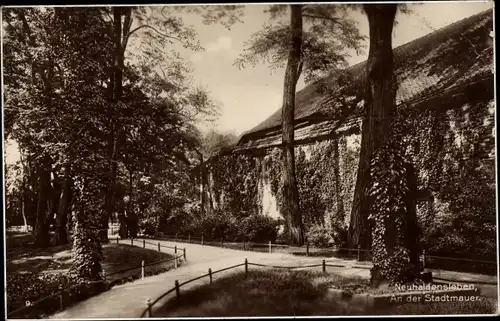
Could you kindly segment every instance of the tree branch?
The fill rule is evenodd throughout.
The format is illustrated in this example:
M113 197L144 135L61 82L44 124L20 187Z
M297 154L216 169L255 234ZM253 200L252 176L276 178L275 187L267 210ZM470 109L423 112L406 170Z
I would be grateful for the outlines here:
M317 19L321 19L330 21L335 23L339 23L340 21L340 19L331 17L318 15L310 14L303 13L302 16L308 18Z
M183 44L187 44L179 38L172 36L167 35L162 33L155 28L149 25L142 25L138 27L137 27L131 31L129 33L126 38L126 41L128 41L129 37L134 33L139 30L143 28L149 28L151 29L163 37L166 38L175 40Z

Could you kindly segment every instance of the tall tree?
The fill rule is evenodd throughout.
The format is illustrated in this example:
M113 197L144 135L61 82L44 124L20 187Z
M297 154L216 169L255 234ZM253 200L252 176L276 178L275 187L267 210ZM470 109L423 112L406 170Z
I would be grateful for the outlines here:
M392 33L397 10L397 5L382 4L384 5L365 4L363 8L368 18L370 43L368 59L366 65L366 92L365 105L362 126L360 157L350 221L348 242L350 247L355 247L359 246L364 249L370 249L370 229L368 225L368 209L369 203L367 189L369 185L369 170L373 152L377 149L387 136L389 120L395 108L396 85L393 68Z
M299 197L297 189L295 173L294 132L295 94L296 85L299 78L304 75L306 82L314 81L347 65L346 60L349 50L353 49L358 52L362 49L360 42L365 38L360 35L355 22L348 17L347 7L335 5L307 5L294 6L272 5L269 10L272 24L264 26L262 30L254 34L248 43L246 49L234 63L241 68L248 64L254 65L261 61L269 62L272 69L281 68L286 64L286 68L282 114L283 140L283 214L288 223L287 229L289 233L290 242L301 245L304 241L302 217L299 208ZM291 12L291 21L288 23L282 20L283 16L289 8Z
M294 123L295 101L296 86L298 79L301 54L302 36L302 5L290 5L290 39L288 59L285 74L283 96L282 119L283 164L283 208L288 225L288 230L290 243L300 245L304 244L304 237L303 224L299 206L299 198L295 172L294 133Z

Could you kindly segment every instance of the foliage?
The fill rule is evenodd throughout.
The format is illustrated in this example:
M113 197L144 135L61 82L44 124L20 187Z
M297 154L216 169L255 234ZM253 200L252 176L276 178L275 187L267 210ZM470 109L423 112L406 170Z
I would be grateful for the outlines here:
M6 137L18 143L21 155L20 179L15 182L17 196L21 193L28 222L33 225L38 221L40 225L50 224L55 218L68 217L66 221L76 252L75 268L81 275L91 279L97 278L100 252L96 234L86 229L107 228L108 211L113 212L132 233L137 227L137 223L144 219L157 220L165 216L170 220L190 210L197 194L190 177L191 161L188 155L198 146L197 133L193 126L195 121L216 115L216 106L204 89L195 86L189 74L191 70L177 53L163 50L166 45L177 42L192 50L201 49L195 38L195 31L176 16L174 7L157 8L136 7L122 8L9 8L4 11L5 93ZM73 193L67 208L59 205L65 190ZM41 239L48 238L48 227L41 226L37 231ZM133 56L134 50L140 57L132 64L124 62ZM112 22L121 16L119 28ZM64 188L66 180L77 182ZM120 44L116 42L116 33L120 33Z
M193 221L190 227L182 230L183 234L189 234L199 236L203 235L206 241L210 241L233 240L237 238L238 234L236 219L230 215L222 211L215 211Z
M230 212L228 213L221 210L217 210L211 213L207 213L204 217L193 219L189 226L180 227L180 234L185 236L190 235L194 237L200 237L203 235L205 241L216 241L239 242L247 241L254 242L266 243L270 241L275 242L278 235L278 228L282 221L266 216L260 214L256 214L241 218L236 217Z
M312 225L307 231L306 235L308 244L312 245L312 246L321 248L332 247L333 243L332 231L325 227L320 225Z
M7 306L9 311L25 306L25 302L28 301L33 302L41 298L58 292L61 284L65 285L72 284L73 280L66 274L45 274L40 276L33 273L27 273L23 274L15 274L8 279L7 292Z
M420 220L424 232L422 236L422 247L429 252L444 256L466 256L489 260L495 257L496 248L494 232L496 223L494 161L491 157L494 153L494 146L492 112L492 103L479 98L479 101L472 100L467 104L448 112L430 111L423 115L413 126L415 135L410 141L410 154L420 173L419 180L420 188L428 188L433 191L434 202L423 204ZM484 236L478 239L476 235Z
M342 244L343 234L345 228L346 214L344 210L350 208L355 178L355 167L359 150L359 144L355 140L347 147L347 138L343 137L338 143L338 159L336 163L335 145L336 141L328 141L305 147L297 147L296 166L296 172L299 190L299 199L306 230L315 225L325 226L335 238L338 245ZM281 179L279 162L281 151L277 149L269 152L265 159L266 177L269 181L272 194L276 198L279 209L282 203L280 187ZM337 163L338 169L338 178L335 169ZM336 195L337 187L340 195Z
M246 240L252 242L260 243L269 242L275 242L277 238L279 225L282 224L282 220L277 220L268 216L260 215L253 215L243 219L239 224L240 237L242 237Z
M370 190L370 206L368 219L372 221L372 253L374 268L380 269L381 276L392 284L402 281L403 269L409 258L405 244L406 222L407 209L405 203L405 199L409 191L406 179L405 161L399 152L401 148L397 142L397 138L391 138L388 143L376 151L370 166L370 178L372 182Z
M231 211L236 218L243 218L261 212L259 198L259 181L261 169L258 159L249 156L232 154L230 155L219 157L217 161L211 162L207 165L209 174L211 173L213 180L213 186L211 186L215 201L218 205L218 209L230 213Z
M359 32L355 21L349 17L349 8L345 6L305 4L302 8L302 16L304 20L303 37L299 76L303 71L306 82L311 82L329 74L333 70L342 69L347 66L346 60L349 56L348 50L354 50L359 54L362 50L361 41L365 39ZM259 63L268 63L272 71L284 67L288 58L289 38L288 6L280 5L272 5L265 12L270 14L270 22L263 26L261 30L253 34L245 44L245 50L235 62L238 67L243 68L248 64L254 66Z

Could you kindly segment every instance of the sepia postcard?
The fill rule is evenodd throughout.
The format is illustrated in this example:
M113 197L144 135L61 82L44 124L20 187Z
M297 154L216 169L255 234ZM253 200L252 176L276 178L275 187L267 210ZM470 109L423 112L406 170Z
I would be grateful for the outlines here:
M498 244L494 3L490 1L449 2L359 2L220 4L5 6L1 7L1 34L4 203L5 315L7 319L65 319L209 318L498 315Z

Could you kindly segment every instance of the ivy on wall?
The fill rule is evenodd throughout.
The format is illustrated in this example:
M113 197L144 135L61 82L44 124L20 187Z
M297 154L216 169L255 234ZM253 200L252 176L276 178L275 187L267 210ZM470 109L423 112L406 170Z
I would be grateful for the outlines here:
M234 154L223 156L216 162L212 162L209 166L209 171L212 175L213 182L212 191L213 196L216 200L219 210L230 213L236 217L244 217L262 212L262 205L260 201L259 186L261 167L259 159L251 156Z
M421 217L421 225L427 228L422 238L422 246L432 252L438 252L442 255L458 256L465 255L472 257L494 257L496 249L494 229L496 223L495 194L494 135L492 135L494 128L492 101L479 101L470 102L448 112L438 111L428 112L416 126L416 137L423 148L418 154L414 154L413 161L420 171L419 182L422 188L430 188L437 200L436 204L427 205ZM417 139L413 139L412 145L416 145ZM481 239L476 237L482 235Z
M316 226L323 226L334 234L346 228L346 218L350 211L355 180L355 176L359 154L359 140L353 139L348 145L346 137L342 137L337 141L333 140L320 142L310 145L296 147L296 173L299 192L300 207L306 231ZM282 205L281 181L282 177L281 170L281 149L272 149L265 158L266 178L270 182L271 191L277 202L278 210ZM337 165L339 171L334 171Z
M492 133L491 109L488 111L488 102L476 101L452 110L431 110L422 115L398 115L391 127L392 133L388 142L375 153L370 172L372 183L370 193L371 198L370 217L372 224L372 259L374 263L374 270L391 283L402 282L413 276L408 273L410 251L407 246L407 229L409 210L405 201L410 192L405 181L405 164L410 164L415 167L418 174L417 185L420 190L428 189L440 202L436 203L428 202L420 205L420 224L422 228L423 246L442 255L457 256L463 255L476 256L478 251L482 256L492 255L495 250L495 236L493 232L495 224L494 164L488 154L494 149Z
M408 193L408 187L404 178L407 164L412 164L417 175L417 187L421 190L428 190L435 200L417 203L418 218L421 229L421 247L435 253L452 256L468 255L487 256L495 253L495 159L488 155L494 150L492 109L489 101L469 101L469 104L450 110L439 108L401 114L393 128L393 138L376 155L373 161L372 178L375 183L372 192L374 206L369 209L373 224L374 258L381 270L386 269L385 276L393 281L404 277L404 267L409 258L404 237L407 210L404 200ZM296 172L300 198L300 205L306 230L316 229L317 225L332 230L338 227L346 227L351 209L359 154L359 136L353 135L311 145L296 147ZM281 149L271 149L264 158L239 155L225 156L210 166L214 180L213 193L222 207L236 217L262 212L262 180L268 181L279 210L282 203Z

